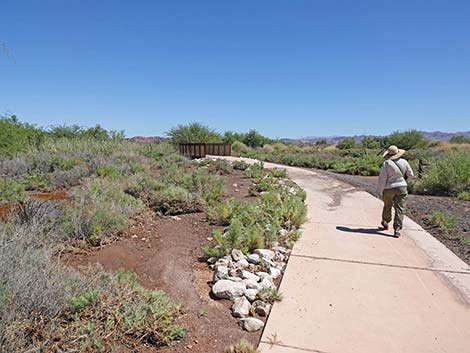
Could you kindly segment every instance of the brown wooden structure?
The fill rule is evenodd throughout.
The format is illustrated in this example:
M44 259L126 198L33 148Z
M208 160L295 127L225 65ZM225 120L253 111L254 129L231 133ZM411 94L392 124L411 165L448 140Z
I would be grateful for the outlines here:
M231 143L179 143L179 153L189 158L203 158L207 155L227 156L231 156Z

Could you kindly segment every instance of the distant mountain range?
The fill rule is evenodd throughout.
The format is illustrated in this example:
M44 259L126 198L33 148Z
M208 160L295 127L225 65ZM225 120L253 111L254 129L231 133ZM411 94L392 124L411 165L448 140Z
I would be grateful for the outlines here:
M362 141L365 137L376 137L380 135L355 135L353 136L339 136L317 137L307 137L296 139L280 139L285 142L302 143L309 143L316 142L322 140L326 140L329 144L334 144L346 138L352 137L358 142ZM451 133L438 131L430 132L422 131L423 136L428 140L447 141L451 139L452 137L461 135L470 138L470 131L460 132Z
M367 137L376 137L380 135L355 135L353 136L340 136L318 137L307 137L295 139L285 138L279 139L284 142L299 143L309 143L316 142L321 140L325 140L331 144L335 144L345 138L353 137L358 143ZM429 132L422 131L423 136L428 140L447 141L451 139L452 137L460 135L470 138L470 131L452 133L439 131ZM167 140L167 138L156 136L136 136L129 138L129 140L141 142L161 142Z

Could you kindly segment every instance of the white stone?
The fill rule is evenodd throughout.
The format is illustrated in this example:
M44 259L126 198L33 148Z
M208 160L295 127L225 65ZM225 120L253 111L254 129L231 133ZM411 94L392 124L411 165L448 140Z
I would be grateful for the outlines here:
M275 285L271 277L270 276L266 276L261 279L260 286L263 288L275 288Z
M231 253L231 257L233 260L233 261L237 262L246 258L242 251L235 249L233 249Z
M228 277L228 271L229 271L227 266L218 266L216 269L215 273L214 271L213 281L216 282L227 277Z
M253 252L256 254L257 254L261 257L266 260L271 260L273 259L275 255L274 251L267 249L257 249Z
M245 318L241 319L239 323L241 327L245 330L249 332L254 332L260 330L264 325L263 321L260 320L256 318L250 318Z
M244 270L241 273L241 278L254 281L257 282L261 279L256 275L248 271Z
M245 284L241 282L235 282L227 279L223 279L216 282L212 288L212 292L216 298L232 300L243 295L246 289Z
M258 300L253 303L253 307L255 308L255 311L259 316L264 317L268 316L271 309L271 304L264 302L260 300Z
M247 298L246 299L243 295L242 297L236 298L232 306L232 314L234 317L243 318L249 315L250 309L250 303Z
M258 264L260 261L260 256L257 254L251 254L247 256L247 259L249 263L254 264Z
M216 257L212 257L208 259L207 258L207 263L213 265L211 264L215 264L217 262L217 258Z
M245 293L245 297L251 302L252 302L257 298L258 290L259 289L246 289Z
M260 283L258 283L252 280L243 280L243 284L244 282L246 286L246 288L251 289L257 289L257 290L261 289L261 287Z
M269 273L272 278L272 279L276 279L281 276L282 272L278 268L274 267L272 267L269 269Z
M248 267L249 265L248 261L245 259L241 259L243 260L240 260L235 263L235 267L238 268L243 269Z
M243 280L239 277L234 277L230 276L225 279L236 282L243 282Z

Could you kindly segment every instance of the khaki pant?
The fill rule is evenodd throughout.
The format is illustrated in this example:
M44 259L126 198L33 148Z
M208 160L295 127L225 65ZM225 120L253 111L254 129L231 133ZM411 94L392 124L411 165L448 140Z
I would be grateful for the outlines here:
M394 225L393 223L394 230L401 230L403 226L403 219L405 211L406 200L407 196L407 186L388 189L384 189L383 194L383 200L384 204L382 216L382 220L388 224L392 219L392 206L395 210Z

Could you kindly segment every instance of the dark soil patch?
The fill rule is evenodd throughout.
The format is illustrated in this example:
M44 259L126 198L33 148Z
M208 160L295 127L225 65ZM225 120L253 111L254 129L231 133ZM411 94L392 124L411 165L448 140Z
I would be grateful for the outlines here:
M407 215L429 232L470 266L470 202L448 197L441 197L412 194L408 196L407 207ZM332 173L333 172L317 171L319 172L334 177L339 180L349 183L376 196L375 192L377 183L378 177L366 177ZM439 210L449 215L454 215L457 219L457 224L454 230L448 234L437 228L431 226L427 220L432 213Z
M142 285L149 288L163 290L183 305L183 314L180 321L187 329L187 334L184 340L173 347L160 348L142 347L131 352L187 352L202 353L223 352L225 347L243 338L255 344L259 341L262 332L248 333L238 328L238 320L232 317L230 311L230 301L214 301L209 297L213 272L201 259L202 253L201 247L210 241L215 227L205 221L205 214L197 213L177 216L161 217L148 210L119 240L105 247L90 250L86 253L70 256L67 261L78 268L99 262L106 270L112 271L122 268L136 272ZM242 173L234 170L234 174L225 175L227 196L250 200L248 190L252 183L249 179L242 178Z

